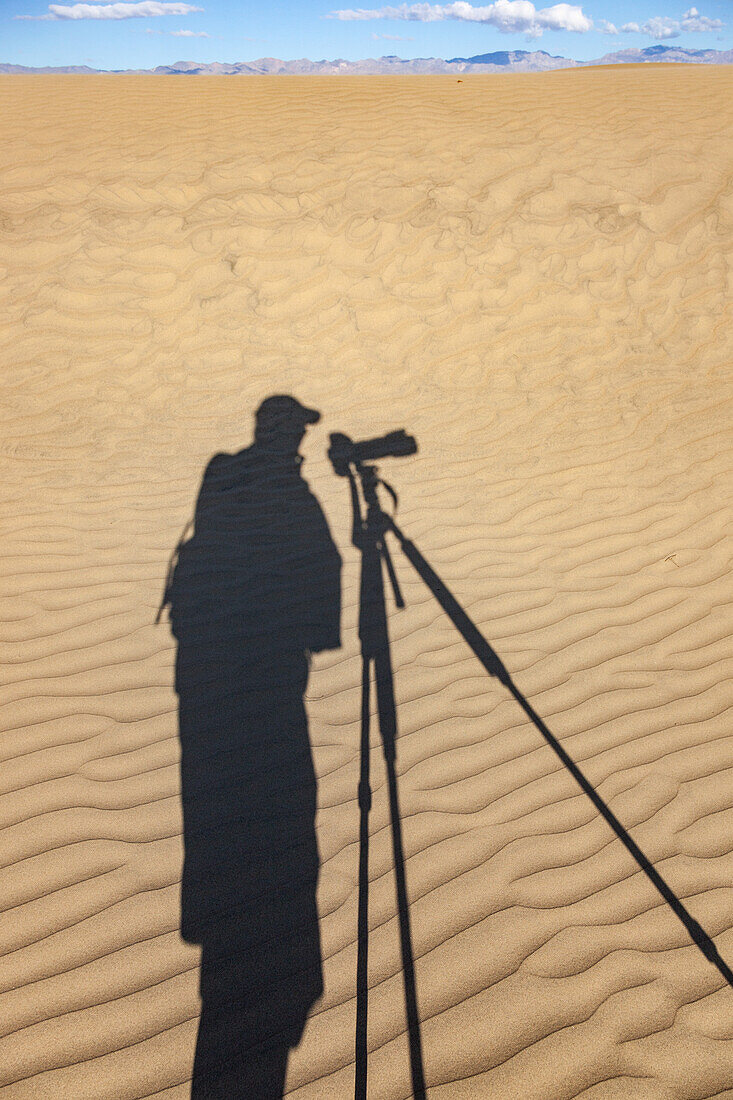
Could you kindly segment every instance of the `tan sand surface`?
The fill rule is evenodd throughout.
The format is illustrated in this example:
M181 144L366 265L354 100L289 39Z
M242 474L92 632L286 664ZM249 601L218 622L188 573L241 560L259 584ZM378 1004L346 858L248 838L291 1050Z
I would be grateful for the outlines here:
M181 814L173 639L166 621L155 624L169 556L191 512L206 460L250 443L254 409L267 394L292 393L324 414L305 439L305 476L322 505L343 559L342 648L315 656L306 698L318 785L319 908L326 989L288 1066L287 1092L298 1100L341 1100L353 1095L357 902L360 660L357 633L359 554L351 544L349 493L325 457L329 431L367 437L403 426L418 438L419 454L382 464L400 494L398 520L504 660L516 683L731 965L733 961L733 767L730 586L733 178L733 73L728 67L648 66L501 77L309 78L0 77L0 135L2 664L0 1083L6 1100L181 1100L188 1096L198 1019L198 950L180 940ZM399 730L397 759L425 1070L431 1100L692 1100L733 1096L733 993L505 689L485 672L395 545L394 560L408 606L390 612ZM402 1100L411 1093L384 765L374 725L370 920L369 1097Z

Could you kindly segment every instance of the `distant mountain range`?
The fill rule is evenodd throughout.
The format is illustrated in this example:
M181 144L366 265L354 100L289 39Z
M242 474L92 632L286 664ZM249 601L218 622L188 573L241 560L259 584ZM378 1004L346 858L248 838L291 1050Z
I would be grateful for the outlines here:
M47 67L35 68L10 64L0 64L0 73L64 73L75 74L111 72L158 75L257 75L282 74L347 75L492 73L505 72L532 72L597 65L666 62L681 63L733 64L733 51L704 50L657 45L641 49L630 48L608 54L591 61L578 61L542 51L502 51L446 60L435 58L404 60L396 56L384 56L380 58L351 61L341 59L314 61L306 59L286 61L275 58L262 58L249 62L223 63L201 63L182 61L145 70L99 70L84 66Z

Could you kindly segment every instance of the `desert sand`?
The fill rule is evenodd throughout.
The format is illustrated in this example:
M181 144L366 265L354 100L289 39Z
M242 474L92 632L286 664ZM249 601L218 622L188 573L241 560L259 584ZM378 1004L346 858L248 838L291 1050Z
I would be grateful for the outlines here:
M729 67L649 66L490 77L314 78L0 77L2 388L2 700L0 1082L6 1100L183 1100L189 1093L199 1014L199 948L181 939L182 826L175 647L166 615L156 624L169 558L191 514L207 460L250 444L255 410L268 394L291 394L323 414L303 441L303 474L321 505L342 560L341 647L315 654L305 697L318 791L318 908L325 988L288 1063L286 1094L296 1100L340 1100L353 1095L359 818L359 551L352 545L349 493L325 455L330 431L363 438L405 427L420 449L379 467L400 495L397 520L503 660L515 683L727 961L733 964L733 759L730 625L733 75ZM425 1078L431 1100L692 1100L733 1096L733 993L502 684L487 674L393 541L393 559L407 607L388 602L398 726L397 767ZM402 1100L412 1094L384 763L373 720L367 1093L372 1100Z

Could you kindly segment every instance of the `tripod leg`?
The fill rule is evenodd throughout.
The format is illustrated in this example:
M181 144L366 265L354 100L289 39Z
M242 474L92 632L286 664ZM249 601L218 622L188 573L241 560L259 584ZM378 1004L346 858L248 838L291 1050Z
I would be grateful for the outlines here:
M355 481L351 480L355 541L362 553L359 629L362 652L361 770L359 788L360 823L359 914L357 977L357 1007L355 1100L366 1100L367 1079L368 915L368 815L371 802L369 783L369 736L370 666L374 661L379 728L387 767L401 952L402 956L412 1087L415 1100L424 1100L426 1096L412 944L395 764L396 714L382 564L384 559L391 577L391 560L383 540L383 517L374 493L374 485L364 493L367 501L366 524L361 519ZM403 605L395 576L395 594L397 605Z
M368 940L369 934L368 915L369 867L369 815L371 807L370 769L370 658L362 656L361 743L360 776L358 790L358 801L360 812L360 843L358 893L358 917L356 1005L355 1070L355 1100L366 1100L367 1094L368 980Z
M510 679L507 685L510 692L585 793L593 803L646 875L675 913L703 954L719 971L729 985L733 986L733 972L719 953L713 940L693 917L639 847L559 742Z
M375 657L378 711L387 771L400 938L403 972L413 1095L416 1100L425 1100L426 1092L413 951L397 780L395 767L396 751L396 714L392 670L388 639L387 644Z
M582 772L515 685L500 659L455 598L416 547L390 519L388 527L397 538L404 553L489 674L498 678L520 705L530 720L607 822L641 869L675 913L705 957L715 966L728 984L733 986L733 972L719 953L713 940L687 910Z

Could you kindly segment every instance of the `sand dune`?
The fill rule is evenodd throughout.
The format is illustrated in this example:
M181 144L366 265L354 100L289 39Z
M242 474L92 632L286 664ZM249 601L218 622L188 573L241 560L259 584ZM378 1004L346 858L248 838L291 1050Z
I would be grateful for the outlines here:
M733 741L730 736L731 293L733 75L729 68L615 68L508 77L298 78L1 77L0 236L3 383L1 640L2 674L0 1085L7 1100L181 1100L189 1094L198 1019L199 952L179 935L182 832L174 640L165 621L155 624L170 554L190 516L206 461L249 444L254 410L267 394L291 393L324 414L306 436L304 474L323 508L343 561L342 647L315 656L306 699L318 786L319 906L325 989L288 1064L287 1093L298 1100L341 1100L353 1093L357 904L360 663L357 633L359 554L352 545L348 491L325 457L329 431L367 438L401 426L417 436L419 453L382 464L399 495L398 521L503 659L515 682L726 959L733 965ZM397 764L426 1081L433 1099L684 1100L733 1096L733 994L505 689L482 668L395 544L394 559L407 607L389 610L399 727ZM411 1091L384 763L375 725L372 732L369 1097L403 1100Z

